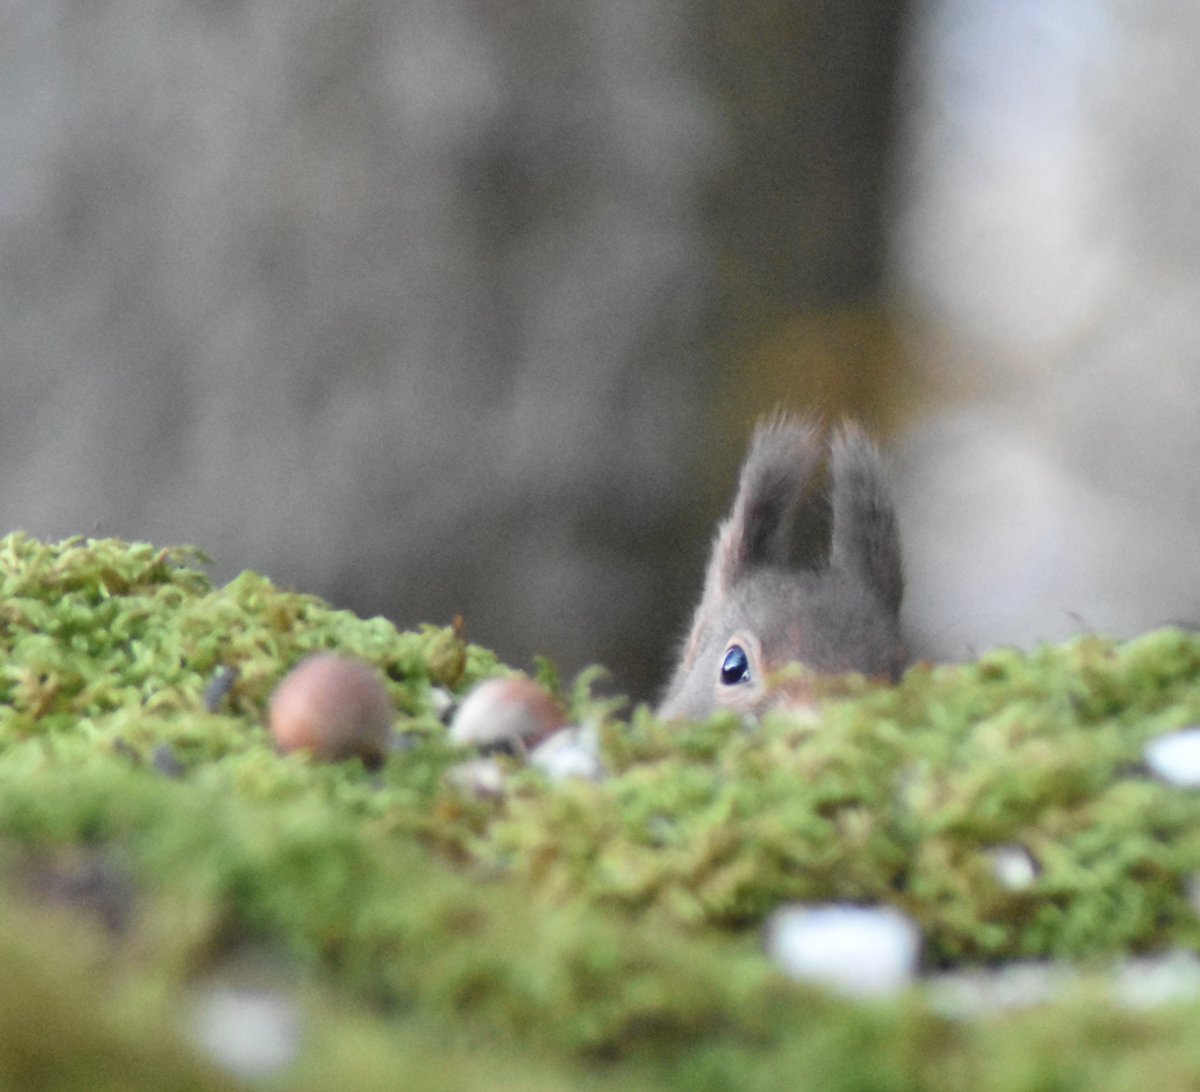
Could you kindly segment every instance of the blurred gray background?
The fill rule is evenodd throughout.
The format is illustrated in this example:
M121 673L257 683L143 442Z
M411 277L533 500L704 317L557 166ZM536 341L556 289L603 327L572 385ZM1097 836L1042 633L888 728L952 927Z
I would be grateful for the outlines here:
M214 556L217 580L249 567L366 615L383 613L402 626L463 616L468 634L520 666L544 652L569 674L591 660L609 665L621 689L650 697L697 595L712 522L727 504L749 423L779 402L820 416L859 415L892 446L910 582L906 619L916 654L948 658L1089 629L1126 634L1164 621L1200 619L1200 489L1196 485L1200 400L1200 12L1183 0L1007 0L880 4L842 0L190 0L0 1L0 528L195 543Z

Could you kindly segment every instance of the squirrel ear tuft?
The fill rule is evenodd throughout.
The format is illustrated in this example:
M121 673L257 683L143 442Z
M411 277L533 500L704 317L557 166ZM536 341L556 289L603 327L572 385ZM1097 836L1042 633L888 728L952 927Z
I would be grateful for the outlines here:
M814 426L794 418L780 415L762 420L756 428L740 474L738 489L731 512L720 528L710 562L706 584L706 595L710 583L724 591L750 569L765 566L783 566L787 563L797 509L807 490L821 451Z
M814 468L822 455L816 429L806 422L781 414L762 419L756 426L740 475L737 492L729 515L719 526L707 567L704 588L683 653L683 665L690 666L707 623L715 615L734 584L748 572L761 566L786 566L797 507L807 491Z
M856 425L844 423L837 432L832 443L833 523L830 561L834 567L857 574L874 592L883 606L894 616L899 612L903 594L903 577L897 524L879 450Z

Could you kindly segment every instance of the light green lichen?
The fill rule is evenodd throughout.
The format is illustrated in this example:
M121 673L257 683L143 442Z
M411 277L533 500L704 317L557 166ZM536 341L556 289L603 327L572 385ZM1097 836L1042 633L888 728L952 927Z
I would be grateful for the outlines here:
M0 541L0 883L0 968L12 1012L27 1011L46 1032L31 1039L26 1021L0 1019L0 1082L16 1087L104 1087L151 1087L159 1070L171 1087L224 1088L231 1081L197 1056L187 1037L188 998L198 982L246 949L268 954L307 1011L304 1052L281 1087L577 1087L993 1089L1186 1087L1200 1072L1199 1001L1133 1014L1090 980L1036 1011L952 1021L936 1014L918 988L886 1003L849 1003L784 981L761 953L760 924L782 901L847 901L897 906L921 925L927 967L955 967L1032 957L1095 966L1131 953L1200 946L1189 884L1200 871L1200 793L1159 783L1142 767L1142 745L1156 734L1200 722L1200 638L1169 629L1123 645L1090 637L1027 654L1001 650L965 667L915 667L896 688L840 679L815 718L664 726L641 708L618 720L613 703L591 700L585 678L572 689L573 714L599 724L608 780L554 782L512 760L504 794L477 798L445 775L468 756L450 746L436 711L438 691L459 694L506 667L447 627L401 632L382 619L363 620L249 573L214 589L196 552L81 539L50 546L18 534ZM383 672L404 741L377 772L276 754L262 718L271 689L301 657L322 648L364 657ZM1020 846L1038 866L1027 884L1005 886L993 852ZM218 672L236 672L226 692L209 691Z

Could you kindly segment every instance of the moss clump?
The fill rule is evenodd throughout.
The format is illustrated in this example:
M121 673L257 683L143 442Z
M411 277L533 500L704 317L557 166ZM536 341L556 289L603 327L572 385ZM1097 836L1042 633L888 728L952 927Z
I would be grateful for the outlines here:
M1154 735L1200 721L1200 642L1186 634L1166 630L1123 646L1091 638L1028 655L999 651L966 668L914 668L900 685L826 706L816 724L778 717L750 730L731 717L684 729L662 725L645 715L609 727L609 751L621 774L609 784L569 786L550 792L534 781L501 808L476 851L559 896L653 915L677 926L744 927L786 899L895 903L923 925L933 962L1038 956L1083 958L1197 942L1196 915L1186 899L1187 878L1200 869L1200 796L1152 780L1139 765L1143 743ZM1041 870L1030 886L1011 890L996 873L992 850L1023 846Z
M386 1087L401 1076L424 1087L725 1087L918 1088L1133 1088L1196 1074L1200 1056L1192 1030L1200 1001L1131 1013L1091 976L1035 1011L948 1020L917 989L885 1003L853 1004L785 982L762 956L759 924L783 900L894 904L920 923L931 968L1034 958L1094 966L1133 953L1196 947L1200 939L1188 891L1200 868L1200 794L1156 782L1140 765L1143 743L1159 733L1200 722L1200 639L1168 630L1123 645L1090 638L1027 655L1000 651L962 668L915 668L893 689L848 680L811 723L773 717L752 730L731 717L668 728L640 709L626 722L576 688L575 716L599 720L609 780L555 783L514 765L502 797L475 799L444 775L466 756L449 747L436 709L503 665L447 627L401 633L382 619L363 620L249 574L214 589L197 553L109 541L42 543L17 534L0 541L0 860L0 962L12 1017L0 1021L0 1080L26 1087L142 1086L160 1071L173 1087L229 1087L234 1079L199 1057L188 1036L189 1001L198 985L249 949L273 960L283 990L306 1011L300 1056L281 1079L289 1088ZM261 720L272 687L301 657L323 649L361 656L383 671L404 740L378 771L276 755ZM1029 883L1006 886L994 854L1018 846L1037 867Z

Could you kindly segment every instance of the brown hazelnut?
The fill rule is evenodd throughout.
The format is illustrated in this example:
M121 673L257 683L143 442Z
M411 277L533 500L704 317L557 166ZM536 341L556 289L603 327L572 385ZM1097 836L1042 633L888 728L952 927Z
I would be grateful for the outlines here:
M319 760L333 761L357 757L370 764L379 762L386 750L394 715L394 711L379 673L365 662L336 654L315 654L302 661L280 683L272 695L268 707L268 723L277 745L284 753L303 749Z

